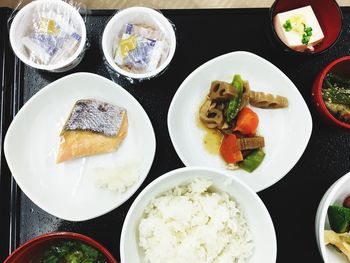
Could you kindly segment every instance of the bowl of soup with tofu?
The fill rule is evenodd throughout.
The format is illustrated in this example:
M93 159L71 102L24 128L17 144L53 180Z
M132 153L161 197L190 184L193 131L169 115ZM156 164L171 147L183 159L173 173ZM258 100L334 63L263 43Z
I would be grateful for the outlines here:
M270 9L270 18L272 34L276 44L281 47L285 51L294 54L319 54L324 52L333 46L339 38L342 30L342 13L340 8L336 1L332 0L325 0L321 1L315 0L302 0L300 1L276 0Z

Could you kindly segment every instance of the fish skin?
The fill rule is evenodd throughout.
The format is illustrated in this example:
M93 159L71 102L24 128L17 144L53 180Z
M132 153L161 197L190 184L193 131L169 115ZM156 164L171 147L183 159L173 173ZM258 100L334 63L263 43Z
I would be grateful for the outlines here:
M64 131L74 131L78 130L85 131L89 131L103 134L106 136L116 136L118 133L122 123L126 110L124 108L104 102L99 101L95 99L83 99L76 102L68 119L64 127Z

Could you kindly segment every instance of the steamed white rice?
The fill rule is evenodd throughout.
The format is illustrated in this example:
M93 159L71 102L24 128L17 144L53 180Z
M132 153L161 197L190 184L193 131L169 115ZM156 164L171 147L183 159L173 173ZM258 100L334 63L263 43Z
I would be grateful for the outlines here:
M242 263L253 254L254 246L253 239L245 218L238 205L227 193L215 191L211 189L212 182L206 179L195 179L189 184L171 189L153 200L146 208L142 219L139 226L139 245L144 252L145 262L150 263L177 263L181 262L188 263Z

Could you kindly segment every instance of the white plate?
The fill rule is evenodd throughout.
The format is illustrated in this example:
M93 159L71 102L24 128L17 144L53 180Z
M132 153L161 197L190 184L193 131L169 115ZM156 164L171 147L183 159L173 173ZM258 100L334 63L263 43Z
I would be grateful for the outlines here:
M299 159L307 146L312 130L312 119L308 108L303 98L293 83L274 65L257 55L247 52L238 51L220 56L209 61L198 68L188 76L180 86L173 99L168 112L168 127L171 139L178 155L186 166L204 166L222 169L243 180L256 191L260 191L274 184L289 172ZM209 90L212 81L219 80L231 82L234 74L240 74L244 80L248 80L252 90L266 92L286 96L290 102L288 108L282 109L265 109L253 108L259 117L258 133L265 137L265 158L261 165L251 174L241 169L232 171L226 169L225 163L219 155L212 155L204 148L203 139L205 131L198 127L198 114L199 108Z
M17 183L25 194L37 205L44 210L53 215L66 220L77 221L87 220L104 214L116 208L128 199L140 186L146 177L153 162L155 151L155 137L152 125L147 115L139 103L124 89L110 80L91 73L76 73L60 79L48 85L31 98L21 109L15 117L9 128L5 138L4 151L10 169ZM128 120L128 134L117 150L111 153L77 159L59 164L55 163L59 140L59 134L74 104L77 99L93 98L127 108ZM127 189L124 193L120 193L96 186L96 177L92 175L96 168L105 167L122 167L133 163L139 178L134 185Z

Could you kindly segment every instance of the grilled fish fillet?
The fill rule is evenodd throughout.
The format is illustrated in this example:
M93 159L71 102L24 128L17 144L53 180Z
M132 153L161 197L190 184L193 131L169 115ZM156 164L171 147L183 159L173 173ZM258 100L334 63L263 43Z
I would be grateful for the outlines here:
M76 102L61 132L59 150L56 162L59 163L76 158L110 152L116 150L127 134L128 122L126 109L107 103L92 99L84 99Z

